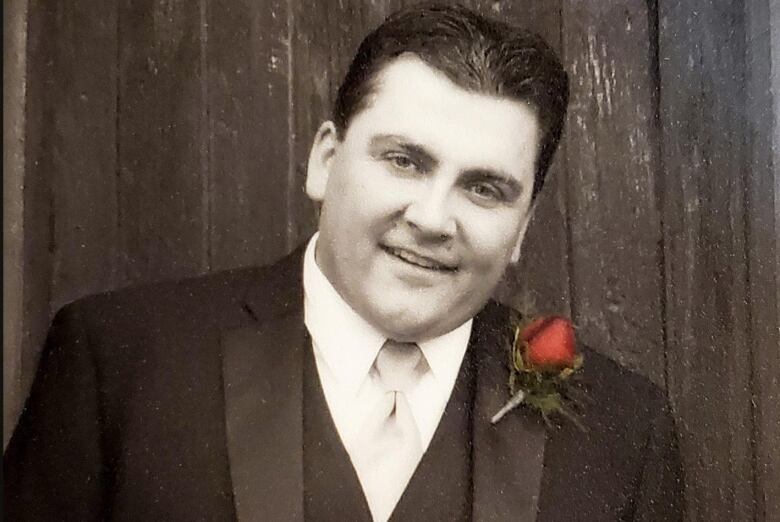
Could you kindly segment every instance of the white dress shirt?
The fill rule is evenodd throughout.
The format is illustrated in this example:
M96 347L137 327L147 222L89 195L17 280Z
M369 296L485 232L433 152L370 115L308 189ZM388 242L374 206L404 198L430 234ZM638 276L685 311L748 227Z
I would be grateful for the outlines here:
M315 249L318 233L309 242L305 255L303 279L305 324L311 336L318 372L329 409L342 442L353 461L357 434L367 413L384 393L373 379L369 378L369 372L386 337L361 317L344 301L318 267L315 260ZM472 319L443 336L418 343L430 369L406 395L420 434L423 452L427 449L448 401L465 354L472 327Z

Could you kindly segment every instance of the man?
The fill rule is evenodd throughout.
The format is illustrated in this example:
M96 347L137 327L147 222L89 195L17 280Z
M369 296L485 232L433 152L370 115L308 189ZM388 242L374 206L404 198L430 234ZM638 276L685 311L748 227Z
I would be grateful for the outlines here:
M5 456L5 511L11 520L486 520L680 520L680 470L673 425L662 396L654 386L586 348L583 381L592 401L581 413L585 431L564 419L547 427L534 409L519 407L494 426L490 420L508 398L509 311L489 299L507 265L517 259L532 207L560 137L568 96L566 75L554 53L537 37L457 7L425 6L395 14L364 40L339 91L332 120L320 126L311 151L305 190L321 207L319 231L306 246L271 267L242 270L91 297L64 308L55 318L31 396Z

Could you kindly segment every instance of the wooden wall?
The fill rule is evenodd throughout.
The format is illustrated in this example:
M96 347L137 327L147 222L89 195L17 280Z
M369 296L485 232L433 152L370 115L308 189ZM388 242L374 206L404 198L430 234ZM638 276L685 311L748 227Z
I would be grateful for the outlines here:
M585 341L653 379L668 392L680 427L687 477L688 520L721 521L780 520L780 462L774 450L780 442L778 255L780 183L769 86L773 59L770 43L780 29L769 24L777 0L703 2L662 0L472 0L467 3L487 13L537 29L560 53L571 76L572 99L565 137L527 238L521 264L509 274L499 296L520 308L572 314ZM70 3L29 0L24 143L23 209L10 225L24 238L17 270L22 288L9 299L17 311L17 337L5 337L4 361L6 388L4 442L22 404L49 319L60 305L87 294L141 282L192 275L240 265L268 262L291 250L315 229L315 214L302 189L312 132L327 115L335 90L362 35L407 0L301 1L82 0Z
M25 112L25 94L27 0L8 0L5 5L3 21L3 46L4 50L3 71L3 132L4 136L3 161L3 273L3 423L4 445L7 440L23 398L21 357L23 316L21 302L23 287L22 271L23 248L23 211Z

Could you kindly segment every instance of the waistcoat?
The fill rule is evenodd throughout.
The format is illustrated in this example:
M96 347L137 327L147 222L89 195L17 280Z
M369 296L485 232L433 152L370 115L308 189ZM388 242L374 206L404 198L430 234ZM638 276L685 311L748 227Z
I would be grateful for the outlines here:
M475 374L469 349L464 358L451 396L429 446L408 484L391 517L392 522L428 520L466 521L471 519L472 494L471 473L472 468L471 415L474 393ZM305 519L318 522L371 521L371 515L357 475L332 419L319 378L313 351L308 349L304 361L303 428L304 500Z

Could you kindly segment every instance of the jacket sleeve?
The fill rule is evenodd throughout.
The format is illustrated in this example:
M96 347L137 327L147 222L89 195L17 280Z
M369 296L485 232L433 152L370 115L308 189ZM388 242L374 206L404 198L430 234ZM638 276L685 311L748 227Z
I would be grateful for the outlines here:
M106 519L103 510L104 487L101 444L101 422L98 398L98 373L91 352L85 326L79 319L76 307L72 306L59 311L51 326L29 397L4 455L4 505L5 519L17 521L70 520L87 521Z
M635 503L634 522L652 522L659 521L672 522L683 521L685 508L684 495L685 491L683 471L679 449L677 433L670 409L667 405L661 409L653 422L644 453L644 462Z

